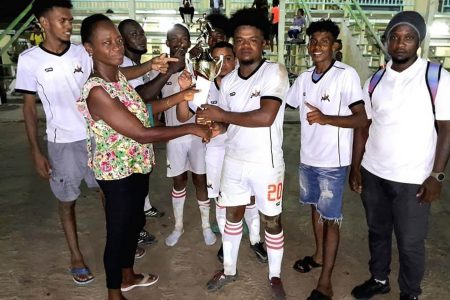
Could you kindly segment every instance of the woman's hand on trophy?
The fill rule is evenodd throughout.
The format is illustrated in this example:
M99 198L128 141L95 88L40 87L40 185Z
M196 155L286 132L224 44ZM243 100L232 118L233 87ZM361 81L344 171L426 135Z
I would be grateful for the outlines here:
M164 53L157 57L152 58L151 61L151 66L152 70L154 70L164 74L168 72L169 67L169 63L175 63L180 62L178 58L171 57L167 57L167 54Z
M196 112L197 116L197 120L198 119L204 120L204 124L208 124L212 122L223 122L222 118L224 111L219 107L215 105L204 104L200 106L202 109Z

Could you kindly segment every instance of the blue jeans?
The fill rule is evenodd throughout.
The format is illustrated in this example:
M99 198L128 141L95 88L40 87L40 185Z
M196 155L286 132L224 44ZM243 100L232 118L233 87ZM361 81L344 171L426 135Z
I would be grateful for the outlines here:
M321 218L327 220L331 220L340 223L342 219L342 203L344 187L348 168L348 166L342 167L334 167L326 168L309 166L304 164L300 164L299 169L300 193L300 203L314 205Z

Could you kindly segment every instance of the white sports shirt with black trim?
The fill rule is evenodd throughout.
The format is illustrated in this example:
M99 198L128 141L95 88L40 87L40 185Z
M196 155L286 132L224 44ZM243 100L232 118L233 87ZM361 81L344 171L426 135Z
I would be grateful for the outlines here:
M91 72L91 66L89 56L82 45L74 44L69 44L68 48L63 52L59 54L53 53L40 46L36 46L22 52L19 56L15 88L17 92L32 94L38 94L43 106L46 117L46 132L48 141L58 143L66 143L78 141L86 139L86 124L83 117L77 108L76 103L80 96L81 90L88 78Z
M392 69L392 60L387 64L385 73L374 90L371 99L368 93L369 78L366 82L363 95L366 102L367 117L372 120L362 162L362 166L373 174L381 178L397 182L413 184L422 184L432 171L435 156L437 136L434 124L435 120L450 121L450 73L444 69L441 70L440 78L435 101L435 116L433 115L432 104L425 77L427 65L427 61L419 57L414 63L405 70L398 72Z
M248 163L253 163L272 167L276 167L284 164L282 147L283 137L283 131L284 111L286 95L289 85L287 71L283 65L263 60L253 73L246 77L240 76L239 69L235 70L230 73L222 80L220 92L219 106L226 111L237 112L249 112L260 108L260 101L280 101L280 106L277 115L272 125L268 127L259 127L251 128L230 124L227 131L226 150L226 154L225 159L229 158Z
M336 60L323 74L319 80L315 81L313 77L315 66L300 74L288 92L287 101L288 105L295 108L299 107L300 120L301 124L301 138L300 159L301 163L311 166L318 167L338 167L350 165L353 135L353 129L336 127L329 125L309 124L306 117L308 112L311 111L305 104L306 102L318 108L323 114L333 116L348 116L352 114L351 109L354 105L364 104L362 94L360 79L356 71L351 67Z

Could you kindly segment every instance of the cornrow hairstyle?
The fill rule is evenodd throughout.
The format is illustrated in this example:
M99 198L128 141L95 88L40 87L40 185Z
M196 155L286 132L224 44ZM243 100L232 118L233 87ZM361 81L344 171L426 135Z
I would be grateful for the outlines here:
M330 19L321 19L318 21L312 22L306 30L306 34L310 37L316 32L327 32L331 33L335 40L338 36L340 32L339 27Z
M32 7L32 11L36 18L39 20L39 18L49 11L56 7L67 8L71 9L73 6L70 0L35 0L33 3Z
M231 28L233 35L239 26L250 26L255 27L262 32L265 39L269 39L270 28L270 24L268 19L264 12L255 8L244 8L235 12L230 19Z
M92 35L98 22L105 21L110 22L112 23L111 19L110 19L106 16L102 14L95 14L85 18L82 22L80 31L81 39L83 44L90 42L91 42Z

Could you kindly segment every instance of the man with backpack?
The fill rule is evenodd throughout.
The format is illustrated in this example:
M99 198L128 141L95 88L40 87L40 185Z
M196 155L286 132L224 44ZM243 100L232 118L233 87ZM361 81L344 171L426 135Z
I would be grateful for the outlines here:
M378 72L366 82L363 93L367 114L371 122L367 128L355 130L352 162L349 182L351 190L360 193L365 210L369 232L370 268L371 278L351 291L356 299L368 299L377 294L384 294L390 291L389 279L393 230L396 236L400 267L398 279L401 300L417 299L421 292L420 285L424 274L425 254L425 239L427 235L428 218L431 202L437 199L440 195L445 175L444 171L450 155L450 77L447 71L438 67L436 72L430 77L436 66L417 56L417 51L426 34L426 25L422 16L415 11L403 11L394 16L387 26L385 33L387 49L391 58L384 71Z

